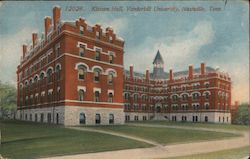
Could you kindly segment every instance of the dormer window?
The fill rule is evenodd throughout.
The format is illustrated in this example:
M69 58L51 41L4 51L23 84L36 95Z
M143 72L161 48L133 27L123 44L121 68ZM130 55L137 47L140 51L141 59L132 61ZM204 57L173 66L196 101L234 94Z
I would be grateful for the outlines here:
M84 27L82 26L80 26L80 34L82 34L83 36L84 32Z
M99 39L100 39L100 32L97 31L96 34L96 38Z

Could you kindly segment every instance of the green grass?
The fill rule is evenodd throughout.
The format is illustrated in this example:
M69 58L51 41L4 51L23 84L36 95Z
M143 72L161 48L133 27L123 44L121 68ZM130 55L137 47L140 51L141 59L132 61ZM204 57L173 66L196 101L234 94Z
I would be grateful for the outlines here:
M200 159L241 159L249 155L249 147L244 147L240 148L234 149L219 151L215 152L205 153L194 155L184 156L180 157L166 158L169 159Z
M15 121L0 121L0 126L2 134L2 144L0 148L0 154L4 157L15 159L25 159L43 157L62 155L67 155L83 153L87 153L105 151L115 150L144 147L150 147L151 145L144 143L120 137L113 136L109 135L92 132L86 132L68 129L64 128L61 126L50 125L34 123Z
M184 122L180 122L162 121L145 121L139 122L141 121L137 121L135 122L130 122L127 124L131 123L138 124L151 124L158 125L175 126L182 126L191 127L204 128L217 129L234 130L245 131L249 131L250 129L249 125L240 125L226 124L208 123L202 123Z
M157 142L163 144L170 144L177 143L190 142L204 140L212 140L225 138L239 136L234 134L229 133L215 132L210 131L190 130L184 129L166 128L162 127L164 128L156 127L158 128L152 127L145 127L128 125L125 125L121 126L107 126L91 127L95 129L108 131L121 133L124 134L138 137L146 139Z

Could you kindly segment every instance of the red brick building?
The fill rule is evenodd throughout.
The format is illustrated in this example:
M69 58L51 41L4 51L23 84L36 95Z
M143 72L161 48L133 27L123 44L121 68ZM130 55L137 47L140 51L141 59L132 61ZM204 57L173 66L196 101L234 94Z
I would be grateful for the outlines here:
M134 72L132 65L129 71L124 70L123 58L124 50L124 41L116 35L110 27L103 29L98 23L94 26L90 26L86 23L85 19L81 18L73 22L65 22L61 20L61 16L60 7L53 7L53 19L50 17L44 17L44 34L39 36L36 32L32 34L32 43L29 45L23 45L23 54L17 69L17 82L18 94L17 103L18 107L17 118L37 122L58 123L66 125L71 125L86 124L90 125L99 124L123 124L125 120L163 120L204 122L218 122L231 123L230 109L231 103L231 80L228 75L210 67L206 67L203 62L200 68L194 68L190 65L188 71L174 72L171 68L169 73L164 72L164 62L159 51L158 51L153 63L155 68L151 74L147 69L145 74Z
M154 64L153 73L149 73L147 69L144 74L133 71L133 66L130 66L130 71L125 71L124 82L124 103L125 117L127 121L132 120L162 120L181 121L206 122L231 123L231 117L230 113L231 105L231 80L228 74L219 71L219 69L214 69L210 67L206 67L205 63L201 63L199 68L195 68L191 65L189 66L187 71L174 72L171 68L168 73L164 72L164 62L159 51L158 51L153 63Z
M123 99L122 95L123 91L123 53L124 41L115 34L111 28L102 29L100 25L89 26L84 19L80 18L74 22L62 22L60 15L60 7L53 7L53 20L49 17L44 18L45 33L39 38L37 33L32 33L32 45L23 45L23 54L20 64L17 69L18 97L18 112L17 114L20 119L35 121L59 123L67 125L76 125L80 123L85 124L124 124Z

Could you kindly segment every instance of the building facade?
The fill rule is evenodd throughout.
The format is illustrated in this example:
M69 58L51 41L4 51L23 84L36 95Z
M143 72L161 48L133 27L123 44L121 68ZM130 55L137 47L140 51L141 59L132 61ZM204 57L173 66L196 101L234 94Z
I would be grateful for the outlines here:
M124 78L124 108L126 121L147 120L160 120L200 122L231 123L231 116L230 112L231 108L231 80L228 74L222 72L218 69L214 69L210 67L206 67L205 63L201 63L199 68L194 68L191 64L186 71L175 72L171 68L168 73L164 72L164 62L159 51L158 51L153 62L153 73L149 73L148 69L144 74L133 71L133 66L130 66L129 71L125 71Z
M90 124L124 124L123 97L123 53L124 41L115 34L111 28L106 28L104 31L98 23L94 26L89 26L83 18L80 18L74 22L63 22L60 18L60 7L53 7L53 21L51 17L44 17L45 34L40 37L35 33L32 34L32 44L28 46L23 44L23 54L20 64L17 69L18 99L18 105L17 118L25 120L64 124L67 125Z
M44 17L44 34L39 36L36 32L32 34L32 43L28 45L23 45L23 53L20 63L17 68L17 103L18 109L16 118L23 120L69 125L122 124L126 121L133 120L167 120L178 121L209 122L218 122L231 123L230 111L231 101L231 80L228 75L210 67L206 67L203 62L200 68L195 69L190 65L188 71L174 72L171 68L169 73L164 72L164 62L159 50L153 62L154 68L152 74L147 69L145 74L139 73L133 71L133 66L130 66L130 70L124 70L123 58L124 50L124 40L118 37L110 27L104 29L98 24L90 26L86 23L85 19L81 18L73 22L66 22L61 20L61 8L57 6L53 8L53 19L50 17Z

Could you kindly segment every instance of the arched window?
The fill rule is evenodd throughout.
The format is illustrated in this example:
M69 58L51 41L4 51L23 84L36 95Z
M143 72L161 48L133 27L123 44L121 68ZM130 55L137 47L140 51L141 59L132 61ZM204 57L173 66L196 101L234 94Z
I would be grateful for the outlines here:
M86 117L84 113L80 113L79 118L79 123L81 124L85 124L86 122Z
M47 79L48 83L51 83L52 81L52 69L49 69L47 72Z
M172 98L173 102L176 102L178 100L178 96L177 95L173 95Z
M35 76L34 79L34 83L37 83L38 81L38 76Z
M114 122L114 115L113 114L109 114L109 124L113 124Z
M100 124L101 122L101 118L100 114L96 114L95 116L96 124Z
M40 80L43 80L44 79L44 75L43 71L40 75Z
M78 67L78 78L79 80L83 80L87 77L84 76L86 76L87 68L85 66L81 65L79 66Z
M108 102L112 103L113 101L113 93L109 93L108 96Z
M94 94L94 100L95 102L99 102L100 100L100 95L99 91L95 91Z
M83 101L84 99L84 90L80 89L78 92L78 97L79 101Z
M205 94L205 99L208 100L209 98L209 93L207 91Z
M192 96L193 100L198 100L199 96L199 94L197 93L193 93Z
M124 96L125 100L129 100L130 98L130 94L129 93L125 93L125 98Z
M187 94L183 94L182 96L182 100L185 101L189 100L188 99L188 95Z
M113 78L114 76L112 72L109 72L108 77L108 84L113 84Z
M60 65L57 65L56 68L56 79L59 80L61 79L61 70Z
M100 76L101 70L97 68L95 69L94 70L94 80L95 82L99 82L100 80Z

